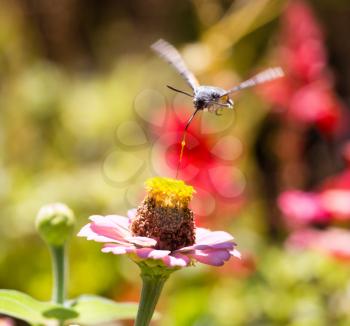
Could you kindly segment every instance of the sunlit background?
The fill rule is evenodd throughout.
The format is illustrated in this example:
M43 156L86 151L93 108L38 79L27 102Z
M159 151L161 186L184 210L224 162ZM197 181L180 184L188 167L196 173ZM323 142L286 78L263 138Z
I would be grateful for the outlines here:
M191 99L165 88L168 84L188 91L188 86L173 69L151 52L149 46L159 38L165 38L179 49L188 65L202 83L228 88L270 66L282 66L286 74L284 78L259 87L234 94L235 111L226 110L221 117L208 113L200 113L191 127L179 176L198 190L193 202L198 225L226 230L234 234L243 258L241 262L234 260L219 268L199 266L175 273L167 284L157 308L162 315L157 325L176 326L290 325L295 326L350 325L350 141L350 41L350 5L348 0L296 1L269 0L115 1L73 0L1 0L0 8L0 287L23 291L41 300L50 300L51 273L49 252L35 230L35 216L42 205L52 202L64 202L74 210L78 219L77 232L91 214L124 214L142 200L145 178L156 175L174 177L183 127L193 109ZM120 301L138 301L140 284L137 267L128 259L100 253L100 245L73 236L70 246L70 298L85 293L98 294Z

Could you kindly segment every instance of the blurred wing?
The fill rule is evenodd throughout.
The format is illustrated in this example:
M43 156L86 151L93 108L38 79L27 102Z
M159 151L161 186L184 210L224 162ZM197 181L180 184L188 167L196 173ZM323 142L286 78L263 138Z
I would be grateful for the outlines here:
M256 85L264 83L284 76L284 73L281 67L273 67L275 68L270 68L261 72L249 79L234 87L227 91L224 95L225 95L247 88L252 87Z
M161 39L151 45L152 50L154 51L162 58L173 66L176 67L175 68L188 83L194 91L199 85L198 81L192 73L187 67L180 54L176 49L176 48L164 40Z

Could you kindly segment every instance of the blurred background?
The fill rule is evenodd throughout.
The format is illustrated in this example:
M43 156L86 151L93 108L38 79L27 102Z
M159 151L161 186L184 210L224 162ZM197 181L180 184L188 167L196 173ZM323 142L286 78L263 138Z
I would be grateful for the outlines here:
M156 175L174 177L184 123L193 110L191 100L166 89L167 84L186 90L188 86L174 70L151 52L149 46L161 37L176 45L201 83L228 88L270 66L282 66L287 76L268 84L233 95L236 110L223 112L222 117L202 112L191 126L179 177L196 187L197 193L193 201L198 225L226 230L234 234L243 258L240 262L232 260L221 268L199 266L176 272L167 284L158 307L162 315L159 325L175 326L290 325L294 326L350 325L350 141L350 45L348 33L350 29L350 5L348 0L251 0L133 1L59 0L0 0L0 287L23 291L41 300L50 300L51 281L49 252L35 230L34 221L40 206L52 202L64 202L76 212L78 230L92 214L124 214L142 200L144 179ZM75 237L71 240L69 297L75 297L83 293L100 294L118 301L138 301L140 285L137 267L126 258L100 253L100 245Z

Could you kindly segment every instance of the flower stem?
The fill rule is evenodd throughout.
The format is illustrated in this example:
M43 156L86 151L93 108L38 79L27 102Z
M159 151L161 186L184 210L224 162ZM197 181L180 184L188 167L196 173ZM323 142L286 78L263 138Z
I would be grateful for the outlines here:
M141 276L143 284L142 289L140 302L138 310L137 317L135 322L135 326L148 326L151 320L157 303L161 293L163 287L165 282L169 278L169 273L152 273L142 268Z
M52 299L55 303L60 304L64 304L65 296L65 290L66 282L65 277L66 267L65 246L50 246L52 259L53 268L54 280Z

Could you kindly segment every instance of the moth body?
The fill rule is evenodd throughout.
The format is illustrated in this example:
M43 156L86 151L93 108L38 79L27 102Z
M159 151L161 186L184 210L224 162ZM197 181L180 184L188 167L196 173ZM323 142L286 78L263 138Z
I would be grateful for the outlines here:
M226 95L227 91L221 88L213 86L207 86L203 85L197 87L194 91L193 103L196 110L206 110L210 112L215 112L219 109L223 108L227 108L232 109L234 104L227 94Z

